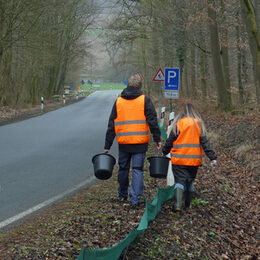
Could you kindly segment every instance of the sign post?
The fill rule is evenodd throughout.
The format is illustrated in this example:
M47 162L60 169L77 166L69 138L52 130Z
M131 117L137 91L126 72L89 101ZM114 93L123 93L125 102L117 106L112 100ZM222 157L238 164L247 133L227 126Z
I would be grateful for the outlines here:
M163 107L161 108L160 119L160 127L163 127L165 114L165 107Z
M41 108L42 112L44 108L44 98L45 97L41 96Z
M170 128L172 123L174 119L174 112L170 112L169 117L169 121L167 131L167 137L169 137L170 133Z
M170 186L174 185L175 181L174 176L172 171L172 167L171 162L168 167L167 178L167 185ZM167 137L169 137L170 133L170 131L171 125L174 119L174 112L170 112L169 117L169 122L167 132ZM170 154L171 153L167 154L167 157L170 158Z
M169 116L169 124L167 134L168 137L170 133L170 126L172 122L174 119L174 112L172 112L172 99L178 99L179 97L179 77L180 73L179 68L165 68L165 72L164 91L164 97L170 99L170 110L171 112ZM172 186L175 182L172 170L172 169L169 165L167 176L167 185ZM167 156L170 157L169 153Z

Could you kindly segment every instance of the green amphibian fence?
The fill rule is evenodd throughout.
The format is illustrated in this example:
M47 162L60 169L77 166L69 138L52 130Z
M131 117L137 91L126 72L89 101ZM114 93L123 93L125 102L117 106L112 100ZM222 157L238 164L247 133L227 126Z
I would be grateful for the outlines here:
M159 188L153 201L150 203L146 200L146 208L141 220L137 229L133 229L127 236L124 240L114 246L110 248L98 249L90 249L84 248L81 252L77 259L78 260L115 260L119 258L122 252L139 234L144 232L147 228L150 221L154 220L158 213L160 212L162 204L168 200L173 197L174 191L174 187L173 186L166 188Z

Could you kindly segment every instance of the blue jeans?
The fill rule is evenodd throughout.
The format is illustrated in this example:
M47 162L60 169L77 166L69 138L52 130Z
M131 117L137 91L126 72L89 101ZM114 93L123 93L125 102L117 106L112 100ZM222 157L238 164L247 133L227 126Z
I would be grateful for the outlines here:
M194 184L193 182L192 182L189 187L183 186L182 184L178 183L175 184L174 189L179 188L185 191L186 191L186 187L189 191L190 192L194 192L195 191Z
M130 203L133 204L138 204L142 195L144 190L143 173L143 167L146 153L130 153L122 151L119 151L119 158L118 162L119 166L118 179L119 186L118 191L119 198L122 198L127 199L128 195L129 179L130 161L132 160L132 180L129 193L130 195Z

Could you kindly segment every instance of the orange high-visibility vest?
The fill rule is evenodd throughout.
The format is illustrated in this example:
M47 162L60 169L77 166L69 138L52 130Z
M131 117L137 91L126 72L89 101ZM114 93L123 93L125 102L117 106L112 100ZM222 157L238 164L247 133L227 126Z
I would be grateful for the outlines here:
M141 95L135 99L127 100L121 97L117 98L116 105L117 117L114 121L114 124L117 142L120 144L140 144L149 142L149 127L146 121L145 112L144 114L145 106L145 95Z
M202 161L202 149L200 145L201 130L198 123L196 119L187 117L183 118L177 122L177 126L179 130L179 135L173 143L173 147L170 152L171 154L171 160L172 164L179 165L193 166L197 166L201 165Z

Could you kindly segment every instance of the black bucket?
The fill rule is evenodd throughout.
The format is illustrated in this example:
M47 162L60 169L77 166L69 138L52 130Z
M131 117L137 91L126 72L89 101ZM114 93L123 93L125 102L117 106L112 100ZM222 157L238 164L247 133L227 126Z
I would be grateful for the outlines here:
M107 153L101 153L103 154L99 154L95 155L92 159L92 161L94 168L94 174L98 179L103 180L109 179L112 176L113 168L116 162L116 159L111 155Z
M150 157L148 158L149 164L149 168L150 176L156 178L166 178L167 176L168 169L169 165L170 158L161 156L153 156L155 157Z

